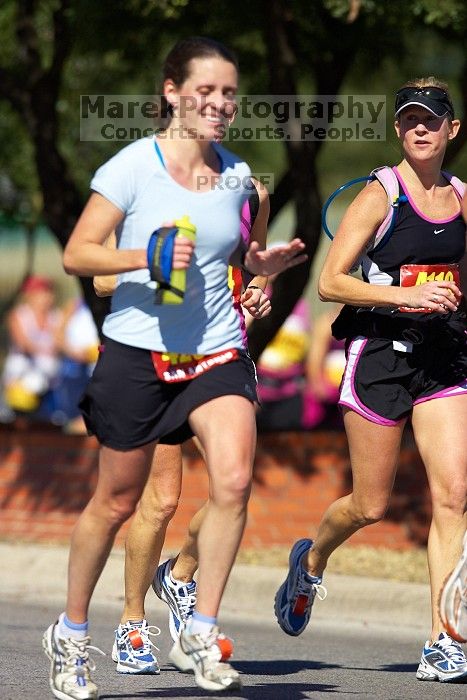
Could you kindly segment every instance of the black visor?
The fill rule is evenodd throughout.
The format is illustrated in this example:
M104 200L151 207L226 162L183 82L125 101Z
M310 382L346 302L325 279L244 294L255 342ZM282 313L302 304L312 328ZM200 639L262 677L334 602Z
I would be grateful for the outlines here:
M419 106L426 109L436 116L441 117L447 114L454 119L454 109L451 101L446 91L440 88L428 86L423 88L415 87L406 87L401 89L396 93L395 108L395 116L397 117L402 110L409 106Z

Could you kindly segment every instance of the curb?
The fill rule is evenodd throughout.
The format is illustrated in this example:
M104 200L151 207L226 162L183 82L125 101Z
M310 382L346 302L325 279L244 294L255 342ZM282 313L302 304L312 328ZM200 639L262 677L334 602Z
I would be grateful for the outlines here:
M318 601L313 611L313 618L341 623L377 624L387 627L422 628L429 629L431 617L429 585L333 574L327 576L324 582L328 591L326 601ZM47 545L24 543L15 544L0 542L0 558L3 563L3 570L0 579L0 594L3 598L25 604L49 603L63 606L65 598L68 555L68 546ZM273 607L275 593L285 578L287 571L284 567L269 567L253 565L236 565L231 574L222 603L222 614L266 622L275 622ZM112 552L93 596L93 604L114 605L121 609L123 600L124 549L115 548ZM148 595L147 612L161 608L155 596Z

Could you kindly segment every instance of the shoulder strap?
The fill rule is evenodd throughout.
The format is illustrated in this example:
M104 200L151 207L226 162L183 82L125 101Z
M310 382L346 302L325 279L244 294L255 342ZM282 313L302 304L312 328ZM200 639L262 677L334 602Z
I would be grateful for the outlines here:
M386 217L380 225L375 234L371 247L373 251L386 243L390 236L395 223L395 219L399 202L399 182L392 168L388 166L382 166L375 169L370 173L370 177L379 181L386 193L388 200L388 205Z
M456 192L461 200L464 196L467 190L465 183L455 176L451 174L446 171L442 171L442 175L447 179Z
M249 184L250 194L244 203L241 211L240 222L241 232L240 253L241 259L250 245L250 234L258 213L260 203L258 191L252 179L250 179ZM240 262L242 273L243 284L246 288L254 276L243 268Z
M248 198L249 208L250 208L251 226L252 228L256 219L259 209L260 204L259 195L255 185L252 192Z
M251 179L249 187L250 192L242 207L240 220L241 224L241 233L243 245L247 248L250 242L250 233L253 226L259 210L259 195L254 183Z

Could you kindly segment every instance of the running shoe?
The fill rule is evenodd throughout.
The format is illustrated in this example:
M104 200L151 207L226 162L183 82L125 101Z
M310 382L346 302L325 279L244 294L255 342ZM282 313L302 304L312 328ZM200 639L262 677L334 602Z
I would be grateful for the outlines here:
M219 632L218 626L214 626L207 637L198 634L190 635L184 628L181 632L169 654L169 660L177 669L183 672L193 672L195 676L195 681L198 686L209 691L220 691L237 689L241 688L241 681L239 673L227 662L233 651L233 645L231 640Z
M98 700L98 690L96 684L91 680L90 672L95 670L95 664L89 657L89 650L93 650L105 655L100 649L91 645L89 636L79 639L70 638L58 640L55 634L56 623L49 626L43 636L42 646L51 663L50 668L49 683L53 695L61 700Z
M313 543L311 539L305 539L297 540L290 553L289 560L289 572L284 582L278 590L275 597L275 613L278 623L283 631L292 636L298 636L303 632L307 625L311 615L311 610L316 596L323 601L327 594L326 588L321 585L323 578L310 575L302 566L301 561L305 553L309 551Z
M192 581L186 584L180 584L174 583L170 576L171 566L171 560L168 560L157 568L152 584L153 589L156 595L169 606L169 629L173 642L177 640L181 632L185 627L187 622L191 617L194 611L196 603L196 582Z
M458 642L467 642L467 531L464 536L463 545L463 551L458 563L450 575L445 582L441 592L439 603L439 610L441 619L449 635Z
M467 660L462 649L457 642L453 640L449 635L443 632L439 636L438 640L431 644L428 640L425 644L416 675L418 680L430 681L453 682L464 678L467 683Z
M132 623L120 624L115 632L115 639L112 651L112 660L117 663L117 672L128 674L159 674L160 670L157 659L151 648L159 650L153 643L149 637L160 635L160 629L154 626L149 626L145 619L140 623Z

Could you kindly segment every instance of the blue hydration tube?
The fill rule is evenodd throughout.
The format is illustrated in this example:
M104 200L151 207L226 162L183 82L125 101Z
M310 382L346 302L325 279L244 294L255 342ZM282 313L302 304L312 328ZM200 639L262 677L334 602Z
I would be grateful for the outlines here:
M342 185L338 188L329 196L324 205L322 209L322 215L321 217L322 227L328 237L329 237L332 241L334 237L329 228L327 222L327 212L329 207L335 198L345 190L354 185L361 182L367 182L376 179L375 176L363 176L350 180Z
M328 198L323 206L321 219L322 227L327 236L333 241L334 237L329 228L327 222L327 212L329 207L335 198L345 190L350 187L361 182L369 182L377 179L375 174L352 179L342 185L333 192ZM390 225L378 243L373 249L373 252L381 249L389 240L394 228L396 222L397 212L400 203L408 201L407 195L398 196L391 205L392 209L392 215Z

